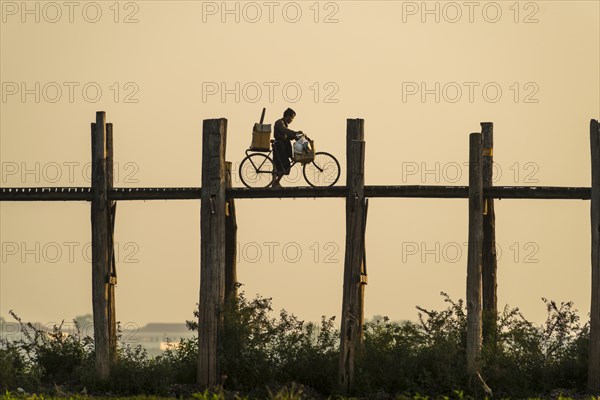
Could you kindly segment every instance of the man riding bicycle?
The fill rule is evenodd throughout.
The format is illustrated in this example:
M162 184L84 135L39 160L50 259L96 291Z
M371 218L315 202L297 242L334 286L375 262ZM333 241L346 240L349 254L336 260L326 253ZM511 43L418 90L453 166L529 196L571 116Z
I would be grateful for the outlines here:
M272 187L281 187L280 181L284 175L289 175L291 163L290 160L293 157L291 140L296 139L303 134L302 131L294 131L288 128L288 125L292 122L296 115L295 111L289 108L284 111L283 118L276 121L274 125L274 136L275 140L273 144L273 156L275 167L274 175L276 175L272 183Z

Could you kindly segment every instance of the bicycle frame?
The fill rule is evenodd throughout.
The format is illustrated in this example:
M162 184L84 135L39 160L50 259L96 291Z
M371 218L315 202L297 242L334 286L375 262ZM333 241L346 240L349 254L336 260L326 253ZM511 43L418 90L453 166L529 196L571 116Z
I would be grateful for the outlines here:
M248 159L257 172L258 173L270 173L272 172L262 171L261 169L264 163L268 159L266 159L258 166L253 162L251 158ZM309 161L304 162L302 161L296 161L293 157L290 164L290 168L286 172L292 171L291 170L297 163L301 163L303 165L310 163L314 163L314 158ZM267 151L260 151L256 150L246 149L245 153L248 158L251 154L260 153L264 153ZM271 158L274 162L274 157L269 157L276 152L276 147L272 146L271 150L269 150L266 156ZM314 154L314 140L308 139L310 143ZM315 164L315 166L319 171L324 172L319 166ZM274 141L270 142L273 146Z
M272 174L273 172L262 171L261 169L263 165L267 160L269 158L265 158L263 162L258 166L252 161L252 158L249 158L248 159L257 172L258 173L270 173ZM264 152L247 149L245 152L246 156L248 157L252 154L259 154ZM270 156L273 152L273 150L270 150L267 155L267 157L271 157Z
M266 148L249 148L244 151L246 156L240 164L239 171L240 175L245 186L250 187L265 187L271 185L263 179L259 178L262 174L267 174L271 180L282 179L278 177L281 173L288 175L297 163L302 164L302 174L309 185L314 187L333 186L339 178L340 174L340 168L339 163L334 156L326 152L314 152L314 145L312 141L310 151L293 157L290 161L289 167L282 171L277 170L274 160L276 154L278 154L278 147L272 144L276 141L272 140L270 149ZM332 171L331 177L322 175L326 171ZM262 160L255 160L258 156Z

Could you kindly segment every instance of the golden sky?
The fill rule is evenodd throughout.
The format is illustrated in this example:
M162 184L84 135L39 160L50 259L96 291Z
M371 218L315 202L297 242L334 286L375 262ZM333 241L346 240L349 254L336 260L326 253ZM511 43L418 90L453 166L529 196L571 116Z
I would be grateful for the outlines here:
M0 156L3 187L89 186L90 124L100 109L114 125L116 187L200 187L202 119L228 118L227 159L239 166L263 106L267 108L266 122L273 123L288 106L298 113L290 128L302 130L315 139L318 149L335 154L345 170L345 131L347 118L365 118L366 184L467 185L468 133L480 131L480 121L494 121L496 185L590 186L589 120L600 117L600 10L599 1L257 1L108 1L1 1L0 50ZM238 200L237 205L239 251L238 276L249 298L258 293L273 299L275 309L284 308L309 321L340 313L345 235L343 199L287 200ZM467 201L442 199L372 199L369 208L367 242L369 282L366 292L365 316L386 315L393 319L416 319L415 305L441 309L441 290L456 299L465 297L467 250ZM10 308L27 320L49 323L91 312L90 211L89 203L0 203L2 257L0 273L0 315L7 319ZM583 316L588 313L590 293L590 249L589 202L573 200L496 200L499 305L518 306L529 319L539 322L546 316L541 297L562 301L573 300ZM119 202L115 236L118 254L117 318L123 323L178 322L190 319L199 294L200 201ZM283 185L306 185L299 179Z

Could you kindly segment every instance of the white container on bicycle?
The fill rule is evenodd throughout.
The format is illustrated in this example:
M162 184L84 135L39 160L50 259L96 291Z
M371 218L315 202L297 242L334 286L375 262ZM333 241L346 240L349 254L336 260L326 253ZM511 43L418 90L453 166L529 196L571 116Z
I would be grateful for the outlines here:
M309 150L309 142L304 135L300 135L298 139L295 142L293 146L295 155L301 155L305 153L305 152Z

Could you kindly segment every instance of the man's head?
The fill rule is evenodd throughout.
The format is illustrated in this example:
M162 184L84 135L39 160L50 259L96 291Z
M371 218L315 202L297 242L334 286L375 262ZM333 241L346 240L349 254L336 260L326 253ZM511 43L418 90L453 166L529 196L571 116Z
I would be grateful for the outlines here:
M286 123L289 124L291 123L296 115L295 111L290 108L289 108L284 111L283 118Z

